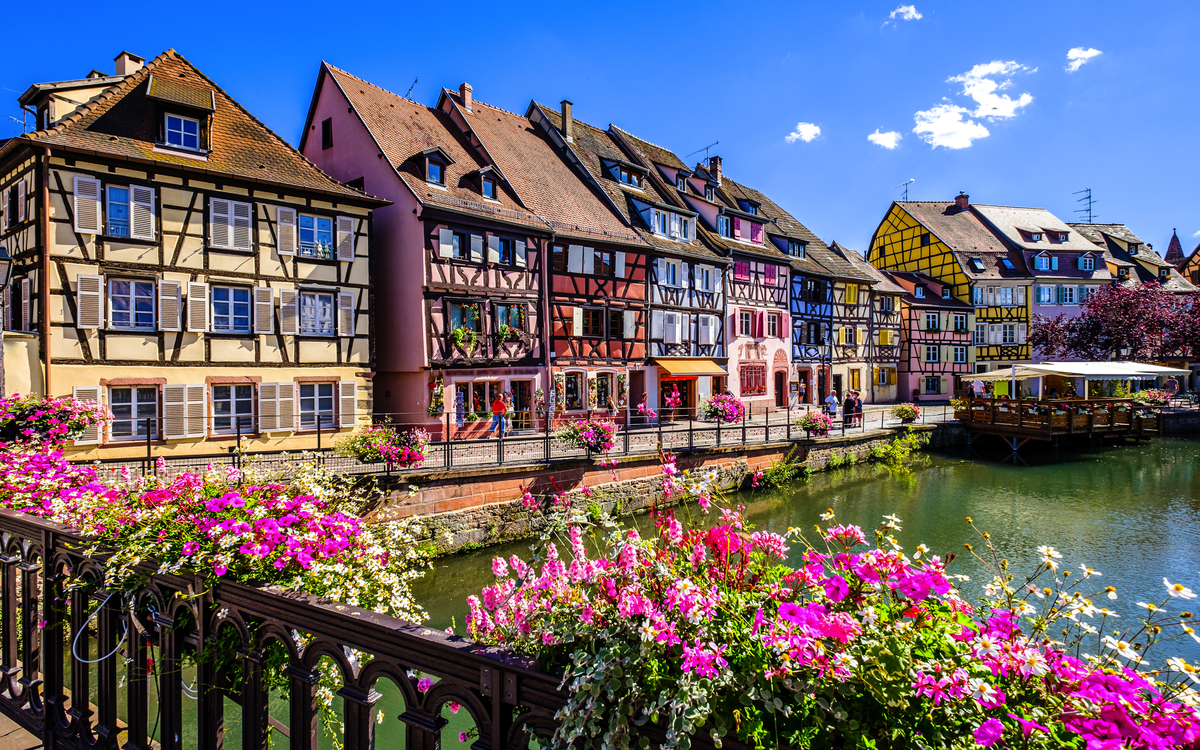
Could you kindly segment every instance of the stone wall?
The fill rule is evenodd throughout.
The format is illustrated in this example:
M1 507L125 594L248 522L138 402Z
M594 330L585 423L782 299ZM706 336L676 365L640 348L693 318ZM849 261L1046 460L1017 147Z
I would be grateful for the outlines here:
M1163 414L1163 435L1183 434L1200 432L1200 411L1181 411Z

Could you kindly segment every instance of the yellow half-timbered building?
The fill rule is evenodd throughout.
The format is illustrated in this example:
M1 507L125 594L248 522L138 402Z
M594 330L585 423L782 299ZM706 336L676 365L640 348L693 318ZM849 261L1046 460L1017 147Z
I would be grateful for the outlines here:
M984 220L970 203L967 195L961 194L952 202L894 202L872 237L868 259L878 269L923 273L940 282L947 299L958 299L974 309L974 328L970 355L977 373L1000 369L1015 363L1030 361L1031 354L1027 339L1029 329L1032 279L1021 252L1009 243Z
M369 250L372 209L385 203L328 178L172 49L148 63L126 52L116 58L116 75L30 86L19 102L37 117L37 129L0 145L0 190L7 199L0 240L16 260L5 307L7 390L94 399L108 406L115 419L77 442L72 458L142 456L150 442L159 456L221 453L238 441L248 450L312 448L316 431L348 430L370 415L371 340Z

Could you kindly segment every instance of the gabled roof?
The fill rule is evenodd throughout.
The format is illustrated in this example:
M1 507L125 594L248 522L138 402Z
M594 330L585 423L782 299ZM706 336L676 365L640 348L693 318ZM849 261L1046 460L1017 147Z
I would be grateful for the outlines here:
M119 81L52 127L9 140L6 149L22 143L130 159L139 162L165 164L213 175L318 191L345 200L385 203L333 180L252 115L178 53L169 49L129 76L113 77ZM199 95L196 103L212 109L211 150L205 161L154 147L159 133L155 107L147 101L150 77L170 82L161 89L177 97Z
M1180 274L1174 264L1168 262L1123 224L1071 224L1074 228L1098 246L1104 249L1108 255L1122 264L1133 266L1136 277L1128 280L1127 284L1155 282L1161 284L1165 290L1181 293L1195 291L1197 287ZM1138 250L1137 254L1130 253L1125 247L1137 244ZM1160 276L1163 270L1168 270L1168 277L1164 280Z
M1090 242L1069 226L1045 209L1038 208L1002 206L979 204L972 204L971 209L982 216L994 229L1005 237L1012 245L1029 250L1038 250L1046 248L1053 252L1087 251L1093 249ZM1067 242L1051 241L1044 235L1048 233L1067 233ZM1041 241L1033 242L1025 238L1032 234L1043 234Z
M895 204L904 210L948 247L957 260L964 273L973 280L986 280L1021 279L1029 277L1022 254L1011 246L978 215L972 210L963 211L953 202L903 201ZM1010 270L1001 262L1008 259L1013 266ZM973 259L980 262L982 269L976 268Z
M548 228L543 220L517 204L501 206L485 202L478 188L477 172L488 164L468 142L448 115L435 108L426 107L354 76L327 63L323 63L323 71L340 89L401 179L422 203L544 230ZM426 181L424 171L424 153L431 148L440 148L452 162L445 167L442 186L431 185Z
M885 294L902 294L906 291L894 283L889 277L869 263L857 251L844 247L835 241L829 244L830 250L837 254L852 265L859 272L872 280L872 288L877 292Z

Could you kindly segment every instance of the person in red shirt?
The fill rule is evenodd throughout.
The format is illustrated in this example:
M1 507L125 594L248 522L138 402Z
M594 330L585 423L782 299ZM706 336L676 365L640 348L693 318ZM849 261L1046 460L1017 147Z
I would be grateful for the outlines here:
M492 420L488 435L491 436L498 428L501 438L505 433L505 416L507 409L507 404L501 395L497 395L493 401L491 406L492 412Z

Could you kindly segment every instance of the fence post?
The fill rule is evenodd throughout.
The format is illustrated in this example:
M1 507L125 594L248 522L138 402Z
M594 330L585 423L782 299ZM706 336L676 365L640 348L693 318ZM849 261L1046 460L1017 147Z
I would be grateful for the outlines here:
M550 451L550 428L551 410L548 406L546 413L545 426L543 437L544 441L544 462L549 463L551 458Z
M152 470L157 477L157 467L153 461L152 450L152 419L146 419L147 434L146 441L146 469L143 473L143 477Z
M742 433L742 438L741 442L744 447L747 443L747 420L749 411L753 408L751 407L743 412Z
M689 436L688 447L689 451L693 450L694 442L694 424L695 420L691 419L689 422L689 429L688 438Z
M718 420L716 424L716 445L718 448L721 444L721 420Z
M241 466L241 437L241 416L235 417L236 433L236 447L234 459L234 465L240 472Z
M790 442L791 440L791 427L792 425L790 417L790 397L787 406L787 411L786 416L787 420L786 431L786 440Z

